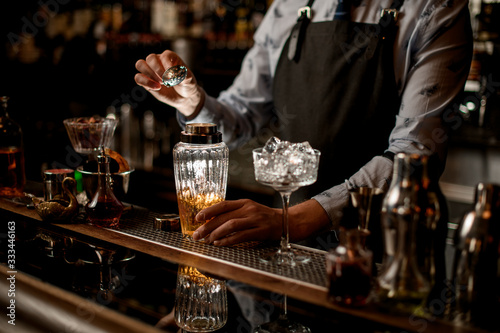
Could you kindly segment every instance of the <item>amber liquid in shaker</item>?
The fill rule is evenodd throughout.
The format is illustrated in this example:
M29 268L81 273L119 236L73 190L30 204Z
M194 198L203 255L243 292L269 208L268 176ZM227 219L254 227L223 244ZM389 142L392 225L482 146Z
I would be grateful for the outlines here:
M195 230L206 222L206 221L199 222L195 220L196 215L203 209L213 205L224 200L223 198L214 194L199 194L193 197L188 189L181 190L177 196L180 220L183 236L187 238L191 238Z

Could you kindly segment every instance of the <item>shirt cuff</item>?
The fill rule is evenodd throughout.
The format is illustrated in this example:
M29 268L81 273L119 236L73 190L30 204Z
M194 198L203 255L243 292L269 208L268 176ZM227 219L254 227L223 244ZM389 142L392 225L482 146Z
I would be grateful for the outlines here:
M367 187L378 188L387 191L393 170L393 163L390 158L381 156L375 156L374 158L348 179L342 184L337 185L313 197L323 208L330 218L332 228L335 229L339 227L343 214L343 210L349 203L350 198L349 191L351 189L361 187Z
M182 129L184 129L187 123L217 123L217 120L214 112L212 111L216 109L217 102L215 98L210 96L206 95L204 105L197 115L193 118L190 119L178 111L177 112L177 120Z
M344 207L346 207L349 201L349 197L347 182L333 187L328 190L321 193L311 198L315 200L323 207L330 219L331 223L332 229L335 229L339 227Z

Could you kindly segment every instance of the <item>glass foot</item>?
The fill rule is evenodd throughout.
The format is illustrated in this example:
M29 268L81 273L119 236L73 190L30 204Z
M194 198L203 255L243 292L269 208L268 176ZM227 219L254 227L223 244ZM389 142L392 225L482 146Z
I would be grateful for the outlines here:
M253 333L311 333L309 328L299 323L290 321L286 318L281 318L277 320L269 323L263 324L256 328Z
M310 261L311 259L309 255L303 251L291 248L284 250L280 249L264 253L260 256L260 260L266 263L285 266L294 266L298 264L304 264Z

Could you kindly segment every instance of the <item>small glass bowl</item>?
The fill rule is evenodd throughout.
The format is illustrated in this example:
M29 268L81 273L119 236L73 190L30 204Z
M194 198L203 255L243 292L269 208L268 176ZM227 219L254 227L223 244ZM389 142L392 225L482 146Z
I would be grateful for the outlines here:
M118 120L114 119L98 117L82 117L78 118L71 118L63 121L74 150L78 153L86 155L90 154L100 147L110 147L111 141L118 122Z

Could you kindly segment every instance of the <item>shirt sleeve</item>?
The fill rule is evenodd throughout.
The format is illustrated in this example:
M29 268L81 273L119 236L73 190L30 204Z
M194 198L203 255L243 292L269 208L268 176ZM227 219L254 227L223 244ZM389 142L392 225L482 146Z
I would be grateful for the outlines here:
M199 114L191 122L211 122L217 124L219 129L223 134L223 140L231 150L247 142L258 134L261 129L268 125L274 115L273 109L272 86L275 62L274 55L276 51L281 49L285 41L284 35L289 29L288 25L293 24L293 20L289 20L285 18L280 18L275 15L275 8L280 1L275 1L268 10L269 14L265 16L254 36L254 43L243 59L240 71L230 87L221 93L217 98L206 96L205 104ZM188 120L178 112L177 117L179 123L183 128Z
M254 45L247 53L242 64L241 70L230 87L224 91L216 98L207 95L204 106L197 116L191 122L209 122L217 124L219 129L223 134L223 140L231 150L250 140L263 127L268 124L273 115L272 90L270 86L272 81L270 76L266 50L259 45ZM177 118L181 127L185 126L187 119L177 111Z
M469 71L472 52L472 36L467 1L448 2L447 6L440 6L437 1L429 1L423 12L414 14L419 16L415 29L409 40L399 42L407 49L395 46L396 71L401 57L409 57L405 63L404 73L398 83L401 95L401 105L389 141L388 151L395 153L437 154L444 163L449 129L456 125L456 117L450 117L454 112L456 97L462 92ZM329 216L335 228L339 223L342 209L347 205L349 198L348 189L365 186L376 187L387 190L392 174L392 161L382 156L376 156L356 173L344 182L314 197L322 206Z

